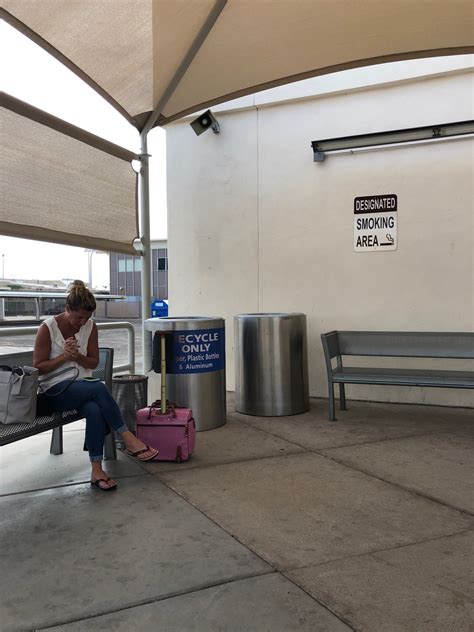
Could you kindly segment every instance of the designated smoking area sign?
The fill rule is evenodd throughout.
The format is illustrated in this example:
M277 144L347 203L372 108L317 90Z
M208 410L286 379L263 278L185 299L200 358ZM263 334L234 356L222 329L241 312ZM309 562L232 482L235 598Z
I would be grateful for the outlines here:
M354 198L354 251L371 251L394 250L397 248L397 196L394 194L381 195L358 197Z

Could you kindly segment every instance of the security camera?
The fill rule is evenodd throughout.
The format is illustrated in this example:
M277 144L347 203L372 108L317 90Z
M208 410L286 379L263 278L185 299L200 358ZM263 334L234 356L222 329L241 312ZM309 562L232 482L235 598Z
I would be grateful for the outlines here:
M198 136L210 128L216 134L220 132L220 127L218 122L211 112L211 110L207 110L196 119L190 123L191 127Z

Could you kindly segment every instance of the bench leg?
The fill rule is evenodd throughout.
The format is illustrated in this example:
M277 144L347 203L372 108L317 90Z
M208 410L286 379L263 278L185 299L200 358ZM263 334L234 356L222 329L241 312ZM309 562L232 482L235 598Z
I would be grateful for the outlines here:
M63 426L58 427L54 428L52 433L50 450L50 454L58 455L63 453Z
M114 432L112 431L106 435L104 443L104 456L105 460L114 460L117 458L116 451Z
M342 383L339 384L340 402L340 409L343 410L347 410L346 404L345 393L345 385Z
M329 386L329 421L336 421L335 412L334 388L334 385L331 381L328 386Z

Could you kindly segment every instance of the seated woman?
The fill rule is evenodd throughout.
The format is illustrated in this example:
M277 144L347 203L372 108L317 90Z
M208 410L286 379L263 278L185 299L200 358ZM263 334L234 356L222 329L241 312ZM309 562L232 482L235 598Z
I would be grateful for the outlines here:
M103 383L99 381L86 381L99 361L98 334L97 326L90 317L96 308L96 302L92 294L81 281L75 280L67 297L65 311L59 315L48 318L39 328L35 342L33 364L39 371L39 379L52 410L57 411L65 411L75 409L86 418L86 441L92 466L91 485L105 491L115 490L118 483L108 477L102 466L104 440L108 426L116 432L120 433L128 453L141 461L152 460L157 454L157 450L146 445L130 432L123 420L117 404Z

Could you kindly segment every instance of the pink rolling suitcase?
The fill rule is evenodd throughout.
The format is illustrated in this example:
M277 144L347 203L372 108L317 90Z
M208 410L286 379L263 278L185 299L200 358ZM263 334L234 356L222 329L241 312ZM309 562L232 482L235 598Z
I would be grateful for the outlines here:
M179 407L167 401L166 390L166 368L165 335L161 334L161 400L157 400L150 406L139 410L136 415L136 436L146 444L158 450L158 455L152 460L157 461L174 461L179 462L188 460L194 450L196 435L195 425L191 409Z
M159 451L154 461L174 461L179 462L188 460L194 450L196 432L191 409L176 407L168 402L166 413L161 413L161 403L158 399L151 406L138 411L136 417L136 434L139 439Z

